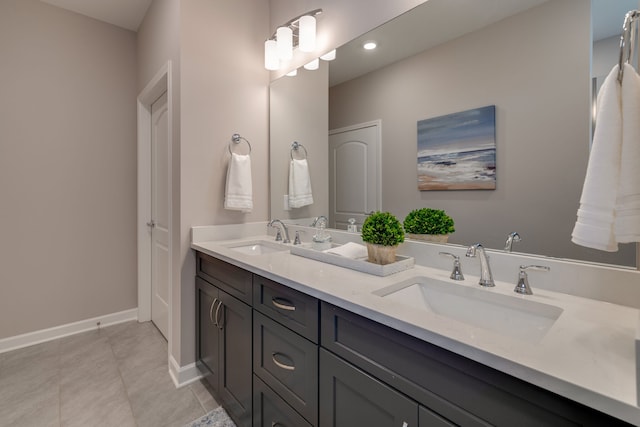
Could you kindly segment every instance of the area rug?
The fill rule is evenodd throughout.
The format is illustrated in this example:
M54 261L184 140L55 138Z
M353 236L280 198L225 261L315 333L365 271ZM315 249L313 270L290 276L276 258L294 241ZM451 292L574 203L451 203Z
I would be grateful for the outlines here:
M210 412L204 416L190 423L185 425L184 427L236 427L235 423L231 419L222 407L218 407Z

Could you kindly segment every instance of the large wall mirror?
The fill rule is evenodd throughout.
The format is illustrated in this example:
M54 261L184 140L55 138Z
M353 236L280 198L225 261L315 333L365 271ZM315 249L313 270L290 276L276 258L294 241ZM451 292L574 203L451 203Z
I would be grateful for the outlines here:
M636 266L635 244L621 245L618 252L610 253L583 248L570 242L589 154L592 119L592 80L608 73L617 60L617 44L625 12L639 7L638 0L611 2L607 0L430 0L338 49L336 61L322 64L320 71L300 70L296 77L282 77L271 84L271 133L270 137L271 217L296 220L326 214L338 228L343 228L336 212L336 193L331 176L330 134L375 125L379 140L378 181L370 183L379 196L377 201L357 193L349 198L354 204L343 218L379 208L393 213L402 220L410 210L425 207L445 209L457 224L449 243L465 245L478 242L489 248L502 249L508 233L516 231L523 237L513 251L626 266ZM421 120L495 104L496 132L496 190L419 191L417 184L417 122ZM284 210L283 197L286 193L290 145L295 139L307 147L315 203L302 209ZM361 45L366 40L377 40L380 53L393 52L397 56L389 63L376 60L375 52L362 52ZM427 42L422 48L413 46L416 38Z

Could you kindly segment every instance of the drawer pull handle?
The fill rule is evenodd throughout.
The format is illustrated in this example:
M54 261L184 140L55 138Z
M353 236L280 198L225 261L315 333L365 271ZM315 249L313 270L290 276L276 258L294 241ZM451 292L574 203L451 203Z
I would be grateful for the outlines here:
M276 359L276 355L280 355L285 356L280 353L273 353L272 355L272 359L275 365L282 369L286 370L293 371L295 370L295 366L291 365L284 364L280 362Z
M215 323L220 330L224 329L223 328L223 324L220 323L219 319L220 309L223 305L223 301L219 300L219 304L215 312ZM223 315L224 317L224 312Z
M218 300L217 296L213 301L210 308L209 312L209 316L211 323L217 326L217 321L214 321L213 316L213 309L215 305Z
M282 298L275 297L273 298L272 299L272 304L277 308L284 310L291 311L295 311L296 309L295 305L289 301Z
M272 421L271 427L275 427L282 426L282 424L280 422Z

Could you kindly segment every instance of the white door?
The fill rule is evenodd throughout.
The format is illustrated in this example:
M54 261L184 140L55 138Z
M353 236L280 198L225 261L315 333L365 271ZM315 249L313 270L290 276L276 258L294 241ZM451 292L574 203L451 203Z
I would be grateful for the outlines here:
M329 180L330 202L330 223L332 227L346 229L349 218L354 218L359 229L368 213L381 209L380 156L380 122L377 121L329 131Z
M152 240L151 257L151 288L152 292L151 313L152 321L165 337L168 338L168 321L170 270L169 247L169 223L170 219L169 194L170 187L169 162L169 149L167 92L165 92L151 105L151 236Z

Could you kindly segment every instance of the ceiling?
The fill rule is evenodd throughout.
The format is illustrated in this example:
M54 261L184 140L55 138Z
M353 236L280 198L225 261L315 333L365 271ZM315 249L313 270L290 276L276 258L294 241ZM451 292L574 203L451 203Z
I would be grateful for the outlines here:
M153 0L40 0L44 2L62 8L111 24L136 32L150 5Z
M429 0L386 24L379 27L343 46L338 51L337 60L330 62L330 86L338 84L443 43L487 26L512 15L539 5L550 0ZM593 37L593 41L620 35L624 16L627 11L639 8L640 0L591 0ZM366 52L361 49L363 42L374 39L382 49L373 53ZM390 49L384 49L384 43L389 45ZM402 39L402 43L393 42Z

